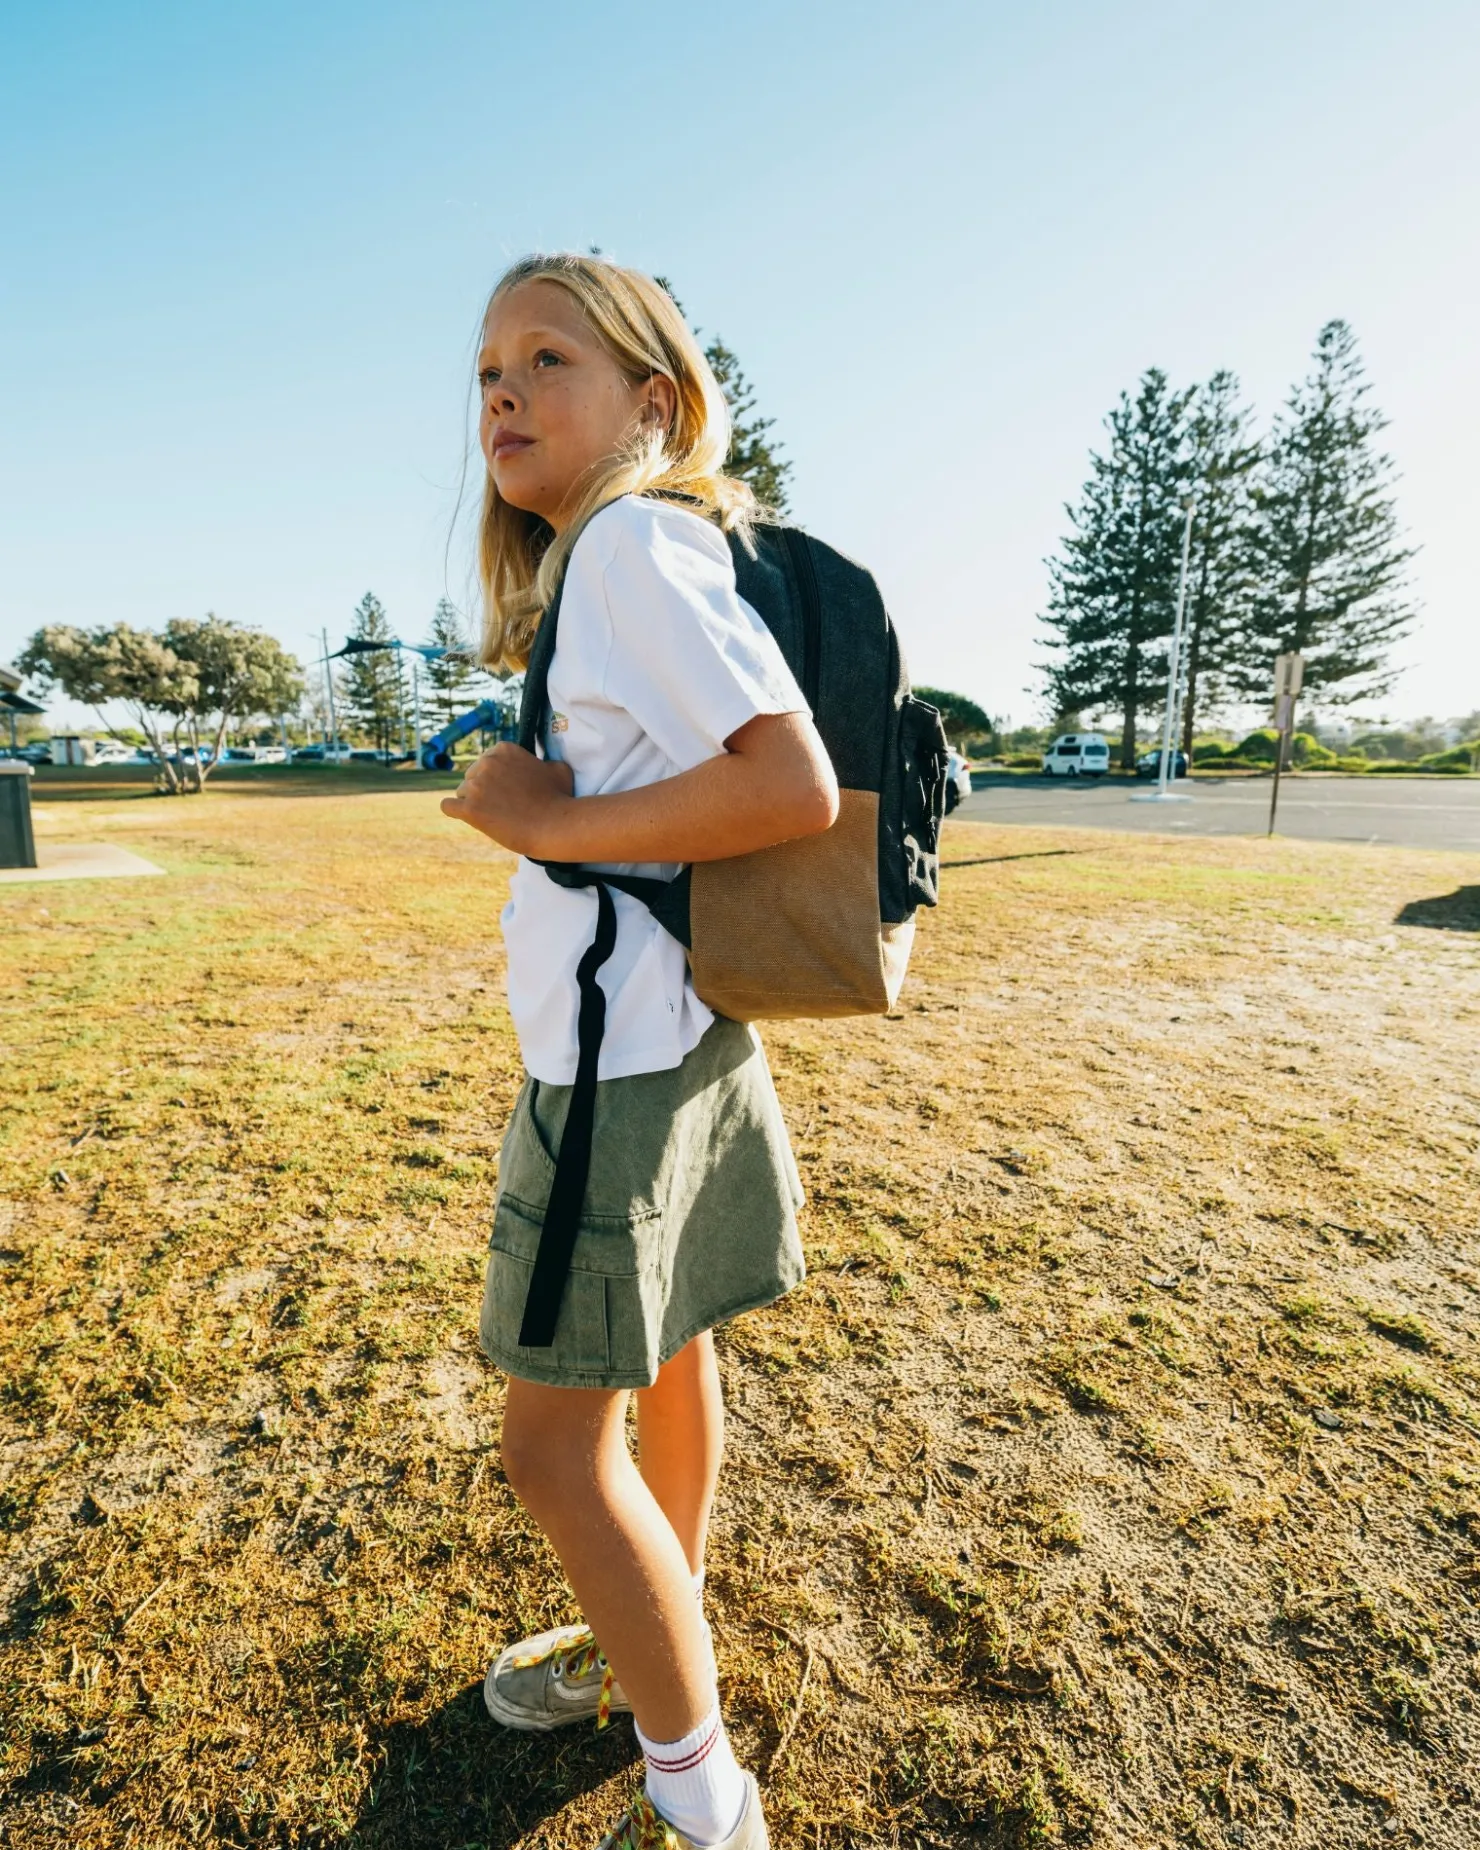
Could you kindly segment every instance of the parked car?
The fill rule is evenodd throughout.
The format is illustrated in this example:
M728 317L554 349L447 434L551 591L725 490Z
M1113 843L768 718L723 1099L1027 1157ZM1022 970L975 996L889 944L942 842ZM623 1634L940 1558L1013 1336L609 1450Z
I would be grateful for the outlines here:
M950 814L964 798L970 795L972 790L970 767L965 757L954 748L948 748L945 800L945 813Z
M281 745L263 745L253 748L256 763L278 764L286 762L289 755L287 750Z
M350 748L342 744L327 745L317 744L296 748L292 754L293 762L302 763L343 763L348 761L352 755Z
M411 754L404 754L387 749L357 748L350 753L351 761L392 765L410 761Z
M250 747L225 747L222 753L222 764L231 764L254 763L259 761L259 754L256 748Z
M139 762L139 754L137 748L127 746L115 740L96 741L92 760L93 764L130 764Z
M1043 755L1042 770L1047 775L1077 777L1081 775L1098 776L1105 774L1109 768L1109 746L1102 734L1061 734Z
M18 748L15 756L33 765L49 765L53 762L49 744L42 742L35 742Z
M1156 779L1160 776L1161 750L1157 748L1142 754L1136 761L1135 774L1140 779ZM1171 774L1173 779L1187 776L1189 771L1188 755L1179 749L1172 753Z

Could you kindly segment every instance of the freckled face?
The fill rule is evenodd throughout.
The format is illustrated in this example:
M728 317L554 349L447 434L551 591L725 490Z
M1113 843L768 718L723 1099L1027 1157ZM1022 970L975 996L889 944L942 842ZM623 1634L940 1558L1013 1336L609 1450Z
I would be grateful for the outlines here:
M480 444L500 498L544 519L559 531L588 469L616 453L643 417L663 417L661 402L672 391L665 379L632 383L588 326L578 302L559 286L533 279L507 291L490 306L477 365L481 393Z

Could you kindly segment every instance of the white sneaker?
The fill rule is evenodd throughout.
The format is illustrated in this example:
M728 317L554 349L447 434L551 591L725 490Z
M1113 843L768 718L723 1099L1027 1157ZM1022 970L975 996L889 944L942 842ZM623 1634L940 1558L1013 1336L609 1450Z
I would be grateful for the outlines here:
M485 1679L484 1698L491 1717L507 1727L531 1731L547 1731L594 1717L598 1730L606 1727L613 1712L630 1712L630 1706L587 1625L560 1627L509 1646L492 1664Z
M698 1850L691 1840L666 1822L644 1795L639 1797L600 1844L597 1850ZM770 1842L755 1777L747 1771L745 1808L735 1829L718 1844L707 1846L703 1850L769 1850Z

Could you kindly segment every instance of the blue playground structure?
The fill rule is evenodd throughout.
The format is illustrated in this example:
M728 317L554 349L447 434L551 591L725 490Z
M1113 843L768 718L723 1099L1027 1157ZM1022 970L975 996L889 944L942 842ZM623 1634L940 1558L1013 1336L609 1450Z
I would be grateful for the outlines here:
M485 700L468 712L460 716L428 740L422 748L421 765L425 770L446 771L453 769L452 746L473 731L497 732L501 737L509 732L504 706L497 700Z
M451 722L420 746L419 768L430 771L451 771L454 767L452 749L456 742L473 732L492 733L501 741L517 736L508 701L517 699L521 676L513 676L504 684L501 696L487 699ZM439 645L407 644L395 638L370 639L361 637L349 637L338 651L328 652L326 631L322 664L324 668L326 704L333 723L333 682L327 664L342 657L384 651L405 651L430 663L456 653L469 660L465 651L453 651ZM413 662L413 694L416 736L421 732L421 708L417 664ZM404 744L405 718L403 710L401 722Z

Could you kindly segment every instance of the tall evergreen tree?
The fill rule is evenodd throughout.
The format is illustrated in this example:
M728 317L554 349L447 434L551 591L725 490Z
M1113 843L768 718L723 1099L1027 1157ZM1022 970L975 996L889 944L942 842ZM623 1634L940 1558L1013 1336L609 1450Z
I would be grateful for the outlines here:
M755 391L741 368L734 352L716 335L703 349L725 397L731 416L731 442L726 463L727 473L747 482L760 501L775 512L784 514L789 510L788 485L792 464L779 454L779 449L769 435L776 420L758 415Z
M380 649L346 656L335 681L341 719L347 717L382 750L388 750L403 721L405 706L404 670L399 650ZM388 642L395 638L385 612L374 592L367 591L355 612L351 636L355 641Z
M1091 454L1091 474L1078 505L1066 508L1073 531L1062 541L1060 557L1050 562L1051 588L1046 623L1052 657L1045 667L1049 694L1058 713L1110 707L1122 713L1121 764L1133 763L1139 714L1165 693L1168 639L1173 625L1186 492L1193 472L1187 420L1192 391L1173 392L1164 373L1153 367L1144 374L1134 401L1126 393L1105 421L1111 439L1106 454Z
M1250 436L1251 413L1240 401L1238 380L1222 369L1194 394L1188 429L1193 484L1197 497L1189 557L1184 664L1183 748L1190 755L1199 709L1221 695L1226 675L1239 664L1254 577L1250 481L1260 450Z
M1310 370L1277 416L1255 490L1259 584L1235 685L1244 698L1262 702L1269 698L1275 655L1294 650L1306 656L1303 695L1323 705L1345 705L1383 695L1396 674L1388 665L1388 649L1411 625L1416 611L1405 592L1406 566L1414 554L1401 543L1393 496L1394 466L1373 442L1388 422L1371 403L1354 333L1344 321L1332 320L1320 331Z
M462 615L445 596L437 604L426 641L449 652L445 655L428 661L423 672L428 683L428 716L437 731L490 694L487 675L477 666L472 642Z
M727 473L747 482L762 504L781 515L789 511L787 482L792 466L769 436L776 420L756 415L756 393L740 366L737 355L716 335L703 349L723 393L731 417L731 442L725 465ZM686 312L667 278L657 275L655 279L687 319ZM697 339L701 330L693 328ZM593 254L601 254L593 245Z

